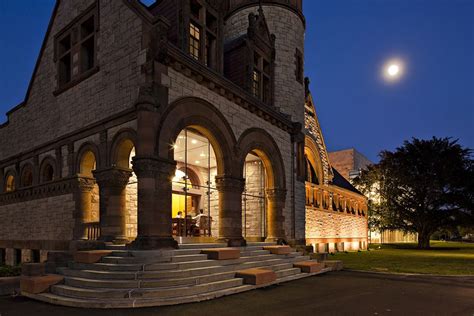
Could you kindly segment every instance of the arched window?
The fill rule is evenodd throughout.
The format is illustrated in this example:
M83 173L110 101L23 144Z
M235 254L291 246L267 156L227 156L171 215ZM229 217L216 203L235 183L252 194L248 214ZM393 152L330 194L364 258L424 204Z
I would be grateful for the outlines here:
M11 174L6 177L5 186L4 192L11 192L15 190L15 177Z
M33 170L31 165L26 165L25 167L24 165L21 175L21 186L24 187L28 187L33 185Z
M42 182L48 182L53 180L54 176L54 170L53 166L49 163L48 164L47 162L43 168L42 175L41 180L42 178Z

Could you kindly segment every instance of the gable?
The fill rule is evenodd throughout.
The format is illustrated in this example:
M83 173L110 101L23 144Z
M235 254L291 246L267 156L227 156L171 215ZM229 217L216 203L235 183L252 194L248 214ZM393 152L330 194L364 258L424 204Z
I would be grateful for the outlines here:
M317 117L315 108L313 100L311 93L307 91L305 106L305 128L307 136L313 139L314 143L316 144L320 160L322 165L323 176L322 183L327 186L332 180L334 175L330 164L326 147L324 140L319 122Z

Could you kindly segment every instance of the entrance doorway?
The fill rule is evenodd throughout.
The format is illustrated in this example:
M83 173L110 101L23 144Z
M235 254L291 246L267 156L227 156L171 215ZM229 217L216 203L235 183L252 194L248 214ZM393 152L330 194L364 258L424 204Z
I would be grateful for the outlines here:
M173 235L183 237L208 237L217 236L218 228L218 193L215 184L215 177L217 173L217 163L215 153L208 139L203 135L194 129L187 128L181 131L173 145L174 149L174 158L177 163L176 172L172 182L173 193L172 198Z

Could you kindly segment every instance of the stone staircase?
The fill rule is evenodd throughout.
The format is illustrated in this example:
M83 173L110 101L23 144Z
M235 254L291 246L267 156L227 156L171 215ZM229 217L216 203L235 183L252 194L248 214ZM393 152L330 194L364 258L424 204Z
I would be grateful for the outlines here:
M293 250L287 255L275 255L262 248L269 243L250 243L247 247L240 247L240 258L225 260L209 260L206 254L201 254L202 249L226 247L222 244L183 244L178 250L156 251L129 251L116 246L109 256L102 257L101 262L89 264L71 262L68 268L59 268L58 273L64 275L64 283L52 286L50 292L38 294L25 293L27 297L47 302L66 306L90 308L126 308L168 305L202 301L274 284L293 280L312 275L327 272L331 268L326 268L316 273L303 273L292 265L296 262L307 261L309 257ZM249 268L263 268L273 270L277 277L276 281L261 285L244 285L243 279L234 277L237 271Z

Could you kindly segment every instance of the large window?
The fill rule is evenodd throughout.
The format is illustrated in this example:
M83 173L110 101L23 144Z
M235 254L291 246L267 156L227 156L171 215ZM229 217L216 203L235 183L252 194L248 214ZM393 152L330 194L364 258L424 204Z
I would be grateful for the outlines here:
M197 131L188 127L182 131L178 136L174 145L174 158L177 162L177 167L175 175L172 181L173 192L172 199L173 234L179 236L216 236L218 228L218 194L215 183L215 177L217 173L217 163L214 151L208 139Z
M216 58L216 44L218 20L217 19L216 14L206 7L206 1L190 0L190 10L191 10L189 26L189 54L195 59L203 63L209 67L214 68L216 64L215 60Z
M62 90L85 78L89 75L93 73L97 63L96 56L96 45L98 25L98 19L96 7L94 6L88 10L74 21L71 26L60 32L55 39L55 54L57 65L58 90Z

